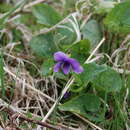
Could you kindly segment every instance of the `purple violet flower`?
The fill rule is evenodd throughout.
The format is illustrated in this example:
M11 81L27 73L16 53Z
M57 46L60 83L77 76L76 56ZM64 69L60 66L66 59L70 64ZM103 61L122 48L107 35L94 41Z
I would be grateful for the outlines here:
M70 97L71 95L71 93L70 92L66 92L64 95L64 99L66 99Z
M54 55L54 60L57 61L56 65L54 67L54 72L57 72L61 69L62 70L64 74L68 74L72 68L74 72L78 74L82 72L83 72L83 68L78 61L72 58L69 58L65 53L58 51L60 52L56 52Z

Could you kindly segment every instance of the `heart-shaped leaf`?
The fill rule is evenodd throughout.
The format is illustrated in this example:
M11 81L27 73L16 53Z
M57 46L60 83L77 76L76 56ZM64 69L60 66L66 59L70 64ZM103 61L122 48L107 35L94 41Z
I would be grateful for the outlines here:
M97 88L99 88L107 92L114 92L119 91L122 87L122 80L119 74L115 71L109 67L106 68L108 69L102 72L98 75L97 75L93 81L94 86Z
M59 107L60 110L65 111L69 111L77 113L83 115L84 117L88 117L87 114L88 116L87 112L97 112L99 110L101 102L100 104L100 102L99 97L92 94L84 94L80 95L74 98L60 106Z
M83 36L84 39L88 39L91 43L92 44L92 48L93 48L98 44L102 37L102 35L100 27L97 21L95 20L91 20L86 24L85 24L82 30L81 29Z
M107 16L104 21L105 25L107 26L109 30L119 33L119 32L122 33L127 34L125 33L130 33L130 2L121 2L121 3L115 6L110 12Z
M38 20L38 22L47 26L52 26L56 24L61 20L62 20L62 18L58 12L53 8L47 4L44 4L43 3L35 5L32 9L32 11L34 15Z
M32 49L32 51L38 55L38 56L47 58L52 57L54 52L57 50L54 42L53 35L51 33L47 33L49 34L40 35L33 37L31 41L30 40L30 45Z

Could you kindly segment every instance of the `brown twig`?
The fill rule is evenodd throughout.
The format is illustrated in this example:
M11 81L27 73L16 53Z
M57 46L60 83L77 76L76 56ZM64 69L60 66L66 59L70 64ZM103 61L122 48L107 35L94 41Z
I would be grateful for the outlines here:
M12 123L14 119L15 120L17 118L24 120L28 122L34 123L35 124L40 125L44 127L49 128L53 130L68 130L64 127L59 126L55 126L51 124L37 120L33 119L31 119L25 116L24 114L15 112L10 108L8 107L9 108L4 108L3 111L7 112L10 116Z
M16 118L17 118L25 120L25 121L33 123L44 127L49 128L53 130L69 130L65 127L63 127L59 125L55 125L55 126L49 123L36 120L32 118L31 119L27 117L22 113L17 112L17 108L16 110L11 106L4 101L5 100L0 99L0 108L3 112L4 111L8 113L12 123Z
M16 115L12 118L14 119L15 118L19 118L24 120L28 122L29 122L40 125L44 127L51 128L53 130L59 130L63 129L58 126L54 126L48 123L43 122L36 120L28 118L24 115L22 114L14 114Z

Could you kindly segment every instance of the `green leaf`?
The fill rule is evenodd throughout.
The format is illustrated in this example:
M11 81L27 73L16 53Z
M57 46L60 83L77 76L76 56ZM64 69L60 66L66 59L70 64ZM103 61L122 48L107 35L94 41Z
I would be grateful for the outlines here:
M67 46L72 44L76 39L76 35L77 37L75 30L74 30L72 25L70 24L72 23L65 23L67 24L63 24L62 27L63 28L57 28L56 31L55 39L56 43L57 44L62 48L64 47L62 46Z
M30 45L32 49L32 51L38 55L38 56L47 58L52 57L54 52L57 50L54 42L53 35L51 33L47 33L49 34L40 35L33 37L31 41L30 40Z
M41 73L43 76L47 76L48 75L52 72L52 68L54 64L54 61L52 59L48 59L44 61L41 67Z
M82 85L83 84L72 84L70 90L72 92L77 93L81 92L84 88Z
M99 97L96 96L92 94L83 94L81 95L80 95L74 98L60 106L59 107L60 110L65 111L70 111L75 112L81 114L83 114L83 112L86 116L86 111L94 112L98 111L100 106L100 102Z
M27 112L26 115L28 118L33 118L33 116L31 112Z
M52 7L47 4L45 4L41 3L43 4L38 4L32 8L32 11L34 15L38 20L38 22L47 26L52 26L56 24L60 21L62 20L62 18L58 12L56 12L56 10L52 8Z
M62 72L56 72L55 75L56 78L64 80L67 80L66 74L65 76Z
M65 111L69 111L77 113L83 115L84 117L88 117L87 114L88 116L87 112L95 112L99 111L100 106L100 102L99 97L92 94L83 94L81 95L80 95L74 98L60 106L59 107L60 110Z
M114 32L127 34L128 33L130 32L130 2L123 2L119 4L114 7L107 16L104 21L105 25L107 26L109 30Z
M104 91L108 92L112 92L119 91L121 89L122 85L122 80L119 74L115 71L109 67L104 65L98 65L94 63L89 63L91 64L87 64L83 65L84 71L84 72L79 75L74 75L77 77L78 77L83 84L88 84L90 82L98 89L104 90Z
M72 57L77 59L79 61L83 63L88 55L91 47L90 48L90 44L89 40L83 39L85 40L82 40L72 46L70 50L71 50Z
M100 65L95 64L97 63L92 63L88 64L84 64L83 66L84 70L80 75L75 75L78 76L83 83L86 84L91 81L98 75L102 72L105 72L103 71L107 70L106 66Z
M23 24L24 24L30 29L34 32L44 28L44 25L42 24L37 24L37 19L34 17L36 16L34 16L30 13L26 13L28 14L21 14L21 18L20 16L19 21L18 20L17 18L17 21ZM29 20L30 18L31 20L32 21ZM34 27L34 25L35 25L35 26Z
M93 83L96 88L99 88L107 92L114 92L119 91L122 87L122 80L119 74L115 71L109 67L107 67L107 69L98 75L97 75L93 81Z
M100 29L99 25L96 20L91 20L86 24L85 24L82 30L81 29L83 36L84 39L88 39L91 43L92 44L92 48L93 48L98 44L102 37L101 29Z
M4 16L0 18L0 29L3 29L4 28L6 23L7 23L9 18L18 8L23 7L23 6L26 2L27 1L22 1L15 6L16 7L11 8L8 12L3 15Z

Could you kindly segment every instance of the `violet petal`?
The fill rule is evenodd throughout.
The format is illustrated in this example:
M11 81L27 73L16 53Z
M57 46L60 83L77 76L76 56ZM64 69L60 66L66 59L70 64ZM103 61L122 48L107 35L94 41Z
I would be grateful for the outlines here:
M69 58L68 61L72 66L73 71L78 74L82 72L83 72L83 68L78 61L72 58Z
M69 57L64 53L60 51L55 53L54 54L54 60L57 61L65 61L63 60Z
M70 92L66 92L64 95L65 100L66 99L70 97L71 93Z
M55 64L54 68L54 72L58 72L61 67L62 63L63 62L57 62L59 63Z
M71 65L68 63L64 63L63 65L63 69L62 67L64 74L68 74L70 71Z

